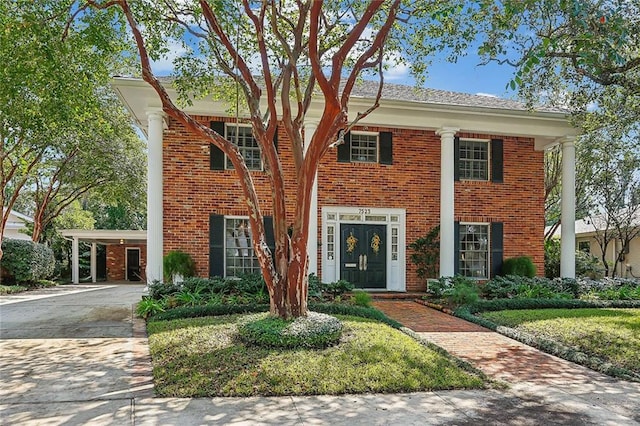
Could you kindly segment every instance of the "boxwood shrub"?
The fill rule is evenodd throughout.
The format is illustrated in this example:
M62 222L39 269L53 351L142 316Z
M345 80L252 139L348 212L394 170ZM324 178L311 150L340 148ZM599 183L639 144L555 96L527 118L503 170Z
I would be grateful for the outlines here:
M536 269L531 258L527 256L519 256L521 257L516 257L505 259L502 265L501 271L503 275L512 275L530 277L534 277L536 274Z
M53 251L46 245L37 243L27 240L5 239L2 242L3 257L2 260L2 266L6 271L13 282L20 284L35 284L40 280L44 280L52 277L55 269L55 260Z

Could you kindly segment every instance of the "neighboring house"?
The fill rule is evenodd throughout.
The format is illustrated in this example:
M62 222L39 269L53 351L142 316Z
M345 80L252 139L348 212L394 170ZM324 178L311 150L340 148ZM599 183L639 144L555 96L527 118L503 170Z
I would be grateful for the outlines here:
M613 239L609 244L605 253L605 257L609 265L614 265L617 256L623 251L623 256L624 260L618 264L615 273L616 276L629 278L640 278L640 231L630 242L630 244L623 250L623 242L619 239ZM576 248L589 253L596 257L598 260L602 260L602 250L596 238L597 234L606 229L605 221L598 217L576 220L575 225ZM632 222L634 228L640 227L640 211ZM554 237L560 238L561 227L554 233ZM614 231L609 228L609 232Z
M33 223L33 219L23 214L17 212L13 210L11 210L7 221L4 229L3 238L15 239L24 240L31 240L31 236L23 232L27 231L27 223ZM3 215L6 211L6 208L3 208Z
M406 246L439 224L441 228L440 275L449 277L457 273L481 279L490 278L499 272L503 258L530 255L541 274L544 269L543 231L544 227L544 150L561 142L567 158L572 159L574 131L563 112L550 109L531 112L518 102L496 98L386 84L379 108L345 136L345 143L327 153L318 170L309 245L310 270L327 282L345 278L361 288L394 291L424 291L425 285L417 276ZM260 270L250 247L247 217L235 173L223 153L205 140L187 131L180 123L162 113L158 97L149 85L138 79L116 78L112 85L149 139L147 280L162 278L162 255L177 248L193 255L199 276L231 276ZM198 120L238 143L253 174L264 212L270 212L270 189L250 127L225 114L225 105L207 100L194 102L187 110ZM352 116L370 106L378 85L366 83L352 93L350 110ZM292 157L286 134L280 125L277 137L284 170L292 170ZM306 117L319 117L324 106L316 101ZM307 142L318 121L306 119ZM563 207L567 215L575 209L570 196ZM574 163L570 160L565 165L566 171L573 171ZM286 178L291 182L294 178L291 172Z

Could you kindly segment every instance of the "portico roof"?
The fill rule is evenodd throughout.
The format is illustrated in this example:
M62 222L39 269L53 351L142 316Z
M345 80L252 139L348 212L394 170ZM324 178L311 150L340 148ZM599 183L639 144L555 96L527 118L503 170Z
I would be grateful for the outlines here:
M105 245L112 244L142 244L147 242L147 230L95 230L73 229L68 229L59 231L63 237L73 239L77 238L80 241L91 243L96 243Z

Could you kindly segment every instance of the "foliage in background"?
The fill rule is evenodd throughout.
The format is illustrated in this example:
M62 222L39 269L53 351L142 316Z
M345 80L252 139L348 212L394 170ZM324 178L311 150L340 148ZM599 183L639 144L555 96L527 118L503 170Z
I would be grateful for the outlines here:
M439 269L439 236L440 226L435 226L424 236L417 239L408 246L413 252L410 257L411 261L417 267L416 272L419 278L426 280L430 278L437 278Z
M508 258L503 261L501 271L503 275L513 275L527 277L534 277L536 274L536 269L531 258L527 256L522 256L518 257Z
M604 268L599 260L589 253L579 250L575 254L576 268L576 277L586 277L594 279L601 278L604 274ZM555 238L545 240L544 249L545 247L545 277L551 279L560 277L560 248L561 244L559 239Z
M3 65L0 72L0 114L3 118L0 127L0 136L2 140L0 178L0 202L9 212L21 194L34 220L33 238L38 242L53 219L69 204L89 190L108 182L121 185L122 193L144 173L144 145L134 133L129 120L108 86L111 75L126 72L131 57L127 38L103 36L112 32L117 23L115 14L107 13L98 19L85 15L78 17L78 25L64 34L69 2L49 0L0 2L0 61ZM0 238L7 218L4 214L0 229Z
M25 240L4 239L2 242L2 247L4 254L2 261L2 268L7 272L9 281L19 284L36 285L39 280L45 280L53 276L55 268L55 262L53 251L45 245Z

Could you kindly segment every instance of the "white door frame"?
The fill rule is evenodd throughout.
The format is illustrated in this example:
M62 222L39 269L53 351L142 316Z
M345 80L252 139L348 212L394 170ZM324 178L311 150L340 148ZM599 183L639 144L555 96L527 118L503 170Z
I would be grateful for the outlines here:
M386 289L370 289L373 291L377 290L406 292L406 209L364 207L322 206L322 282L332 282L340 279L340 269L339 265L341 252L340 225L345 224L381 224L387 226L386 250L387 264Z

